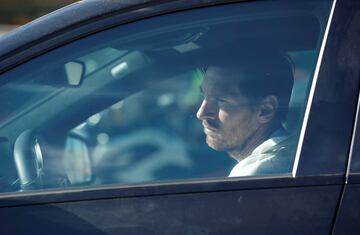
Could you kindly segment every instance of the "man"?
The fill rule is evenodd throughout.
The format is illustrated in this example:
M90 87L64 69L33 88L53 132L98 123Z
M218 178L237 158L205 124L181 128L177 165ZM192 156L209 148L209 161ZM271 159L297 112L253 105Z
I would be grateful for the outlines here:
M239 163L231 170L230 177L285 173L291 171L292 157L294 149L291 145L292 141L287 132L282 126L282 122L285 118L288 110L288 105L293 85L293 78L292 67L287 59L274 53L258 56L253 53L248 56L243 55L235 61L228 59L227 61L213 62L208 66L201 88L204 98L196 116L201 120L209 147L219 151L225 151Z

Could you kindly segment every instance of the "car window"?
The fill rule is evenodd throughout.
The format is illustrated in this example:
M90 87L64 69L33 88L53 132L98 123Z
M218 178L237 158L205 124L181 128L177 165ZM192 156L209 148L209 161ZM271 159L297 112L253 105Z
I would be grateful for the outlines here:
M328 1L290 2L254 2L210 7L163 15L120 26L91 35L44 54L1 75L0 100L0 148L2 160L1 181L2 191L24 191L42 188L59 188L73 186L88 186L121 183L137 183L217 177L232 177L270 175L291 175L305 110L320 49L332 2Z

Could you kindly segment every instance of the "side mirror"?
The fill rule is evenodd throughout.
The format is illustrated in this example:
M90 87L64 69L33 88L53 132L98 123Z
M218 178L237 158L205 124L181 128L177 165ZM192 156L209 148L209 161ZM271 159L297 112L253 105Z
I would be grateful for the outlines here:
M75 134L70 134L66 140L64 152L64 167L71 185L79 185L90 184L93 180L92 163L89 150L86 141L81 137Z

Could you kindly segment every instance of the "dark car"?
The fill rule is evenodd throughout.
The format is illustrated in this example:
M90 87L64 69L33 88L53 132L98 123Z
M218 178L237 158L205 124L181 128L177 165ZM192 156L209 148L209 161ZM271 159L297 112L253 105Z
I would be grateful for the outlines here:
M360 1L350 0L268 1L225 1L209 0L149 1L145 0L121 1L79 1L0 37L0 225L2 234L248 234L360 234L360 155L358 122L359 72L360 54L359 45ZM252 59L242 61L256 68L258 62L266 60L270 51L286 57L292 67L293 83L287 115L282 124L295 143L286 156L291 166L287 171L275 173L271 172L238 177L228 177L231 169L238 163L223 152L214 150L207 145L203 128L196 115L203 99L201 90L208 65L214 61L234 63L250 53ZM265 88L259 83L255 90Z

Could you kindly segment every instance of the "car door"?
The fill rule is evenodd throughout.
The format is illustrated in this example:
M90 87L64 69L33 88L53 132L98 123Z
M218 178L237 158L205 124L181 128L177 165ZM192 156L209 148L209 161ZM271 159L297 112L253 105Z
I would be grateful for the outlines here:
M341 234L345 233L350 234L359 232L359 227L358 222L360 217L357 209L359 205L359 183L358 179L359 169L359 121L358 117L359 107L359 101L356 115L352 142L350 150L350 159L347 168L346 180L338 211L334 229L334 234ZM355 50L349 50L350 48L354 48L354 40L356 41L358 37L355 32L359 27L359 22L358 13L355 13L349 23L349 29L347 32L347 38L342 48L342 53L347 55L347 57L351 56L351 63L346 64L348 71L353 71L354 76L358 76L359 67L358 61L359 53Z
M353 76L346 64L347 41L353 29L348 23L349 15L356 15L360 5L351 1L265 2L260 1L242 2L193 1L190 5L184 1L150 4L148 8L130 9L128 13L141 11L144 15L124 20L119 12L105 16L93 25L90 21L78 26L78 34L41 54L2 74L2 122L0 131L2 159L0 214L2 231L8 234L19 234L30 232L60 234L69 233L90 234L328 234L332 232L337 213L344 186L347 161L350 149L359 83L358 76ZM260 48L276 48L287 54L294 62L295 86L288 121L284 124L292 131L297 141L291 171L285 173L230 178L226 175L234 164L225 154L209 150L202 135L198 135L195 113L199 103L199 85L205 60L245 46ZM119 127L109 121L115 117L122 122ZM189 157L191 153L196 153L196 157Z

